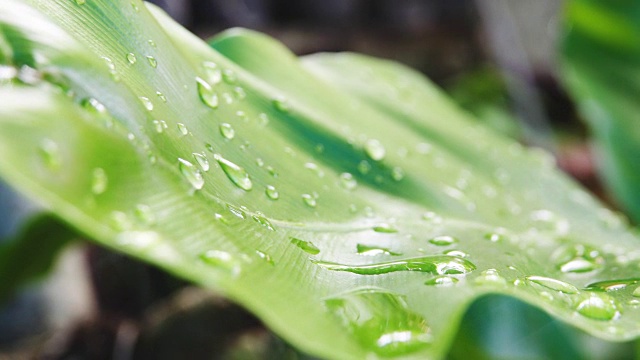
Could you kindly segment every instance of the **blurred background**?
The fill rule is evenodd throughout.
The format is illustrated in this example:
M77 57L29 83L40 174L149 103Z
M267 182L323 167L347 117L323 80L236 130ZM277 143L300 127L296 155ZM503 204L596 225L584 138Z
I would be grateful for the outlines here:
M560 167L599 196L604 196L595 174L586 131L558 80L556 46L561 37L562 0L154 0L176 20L204 39L228 28L240 26L264 32L278 39L298 55L320 52L352 51L395 60L421 71L447 91L456 102L493 128L528 145L544 148L555 155ZM27 288L0 309L0 359L309 359L264 328L252 315L221 297L193 287L154 268L94 246L83 245L69 248L55 266L51 278ZM592 359L630 359L638 356L633 344L613 344L597 340L554 321L543 313L508 298L493 296L478 301L467 314L449 354L450 359L547 359L551 358ZM0 183L0 239L11 237L24 219L38 209Z

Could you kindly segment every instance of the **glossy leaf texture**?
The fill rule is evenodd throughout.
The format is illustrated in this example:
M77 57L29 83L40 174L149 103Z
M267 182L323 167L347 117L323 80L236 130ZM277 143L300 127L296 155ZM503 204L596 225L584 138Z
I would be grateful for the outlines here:
M636 222L640 220L640 140L640 26L640 4L636 1L626 1L574 0L567 4L565 24L567 32L563 44L563 72L568 89L572 92L582 114L590 126L595 137L597 154L602 174L619 202L630 214Z
M258 33L234 29L205 44L154 7L134 1L7 1L0 4L4 79L0 91L0 176L106 246L152 263L175 274L220 291L252 311L281 336L310 354L334 359L389 358L418 359L443 357L468 305L483 294L496 293L516 297L586 331L606 339L627 340L640 335L639 243L623 221L556 170L548 154L529 150L478 125L421 75L398 64L353 54L322 54L298 59L276 41Z

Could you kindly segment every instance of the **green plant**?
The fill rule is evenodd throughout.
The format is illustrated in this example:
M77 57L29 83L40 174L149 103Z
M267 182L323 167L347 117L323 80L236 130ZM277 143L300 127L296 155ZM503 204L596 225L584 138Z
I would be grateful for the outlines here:
M436 358L444 355L467 306L485 294L504 294L520 299L594 335L610 340L630 340L640 333L640 312L637 240L624 221L555 169L548 154L526 148L476 124L423 76L397 64L353 54L320 54L297 59L273 39L247 30L230 30L205 44L154 7L134 1L6 0L0 4L0 54L2 81L0 88L0 174L11 184L42 203L75 228L106 247L134 256L206 287L217 289L258 315L268 326L304 351L327 358ZM21 268L17 262L4 271Z

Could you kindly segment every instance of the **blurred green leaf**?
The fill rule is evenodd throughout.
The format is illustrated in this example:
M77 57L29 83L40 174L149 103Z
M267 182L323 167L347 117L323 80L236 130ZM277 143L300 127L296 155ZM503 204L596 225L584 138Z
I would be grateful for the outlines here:
M566 11L566 34L563 44L563 74L569 89L573 93L582 114L589 124L595 137L601 172L617 199L636 221L640 221L640 147L640 2L631 0L608 1L596 0L574 0L569 2Z
M7 181L39 201L103 245L144 260L204 286L217 289L258 315L268 326L302 350L321 357L341 359L382 358L438 358L445 354L468 305L488 292L514 296L595 335L612 340L632 339L640 333L640 307L633 294L638 292L638 240L621 220L556 170L548 154L531 151L480 126L419 73L394 63L352 54L321 54L298 59L275 40L253 32L234 29L205 44L153 7L134 1L6 0L0 4L0 23L5 42L4 83L0 88L0 173Z

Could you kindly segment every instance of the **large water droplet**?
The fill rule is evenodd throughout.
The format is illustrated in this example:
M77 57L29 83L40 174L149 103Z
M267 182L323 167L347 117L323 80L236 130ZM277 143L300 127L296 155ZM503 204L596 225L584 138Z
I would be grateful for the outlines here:
M376 246L372 246L360 244L357 244L357 253L361 255L370 256L387 255L394 256L398 256L402 255L402 254L390 251L389 249L381 247Z
M385 357L393 357L405 355L421 350L432 342L431 330L422 316L409 310L408 305L403 297L382 289L374 288L364 288L345 293L325 300L326 307L340 322L349 333L364 347L372 350L379 355Z
M107 190L108 184L108 178L106 172L101 168L95 168L92 173L91 188L92 193L96 195L102 194Z
M220 134L225 138L230 140L234 138L235 134L235 131L231 125L227 123L221 123L219 127Z
M239 262L229 253L224 251L218 250L209 250L200 255L200 258L206 263L220 269L225 271L235 276L239 275L241 268Z
M205 154L203 153L194 153L192 154L197 163L203 172L209 171L210 166L207 158Z
M435 245L438 246L447 246L452 245L458 242L458 240L454 237L446 235L442 235L444 236L438 236L433 238L429 240L430 243Z
M385 262L360 265L351 265L328 262L316 261L315 263L329 270L338 271L344 271L362 275L377 275L400 271L419 271L438 275L453 274L465 274L476 269L475 265L468 260L456 257L444 255L435 255L433 256L425 256Z
M302 194L302 199L305 204L310 207L314 208L317 206L317 202L315 197L309 194Z
M386 154L386 150L379 140L375 139L370 139L365 142L364 147L365 152L369 158L375 161L379 161L383 160Z
M253 184L248 173L241 167L234 163L224 158L218 154L214 154L214 159L218 162L221 167L223 171L227 176L235 185L243 190L248 191L252 190Z
M578 293L578 289L573 285L560 280L555 279L546 277L538 276L528 276L525 278L529 281L542 286L549 289L561 292L568 294L574 294Z
M631 285L634 285L640 283L640 278L628 278L630 279L609 280L592 283L587 286L585 290L610 292L615 291L622 290L626 288Z
M193 164L186 160L178 158L179 164L179 169L182 174L196 190L202 189L204 185L204 180L200 172Z
M354 178L352 174L345 172L340 175L340 182L341 186L347 190L352 190L356 188L357 186L357 182L355 178Z
M271 185L267 185L266 190L265 188L265 193L269 199L274 200L280 199L279 198L279 193L275 187Z
M290 239L292 244L296 245L298 247L309 254L316 255L320 253L320 249L317 247L312 243L308 241L302 240L297 238L291 237Z
M613 319L619 315L618 309L614 299L610 296L604 293L589 293L591 294L586 294L576 307L577 312L584 316L594 320L604 321L608 321Z
M200 77L196 77L197 86L197 90L200 98L203 103L213 109L217 109L219 105L219 101L217 93L213 89L210 84Z

